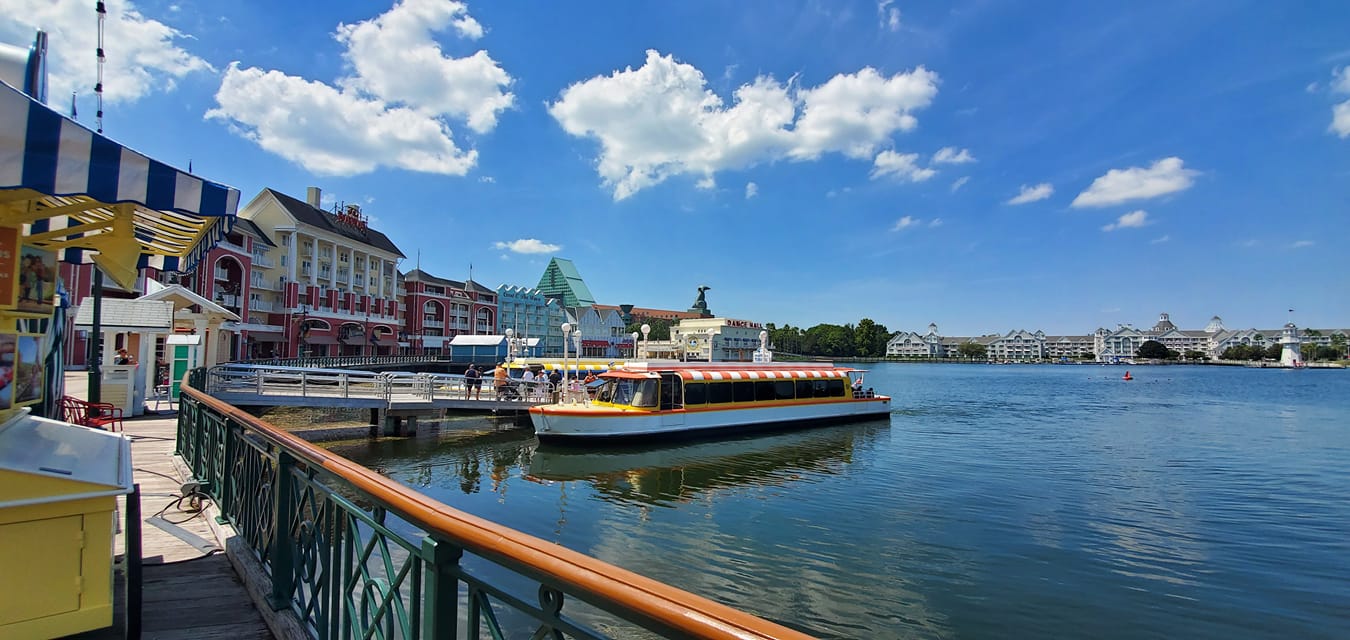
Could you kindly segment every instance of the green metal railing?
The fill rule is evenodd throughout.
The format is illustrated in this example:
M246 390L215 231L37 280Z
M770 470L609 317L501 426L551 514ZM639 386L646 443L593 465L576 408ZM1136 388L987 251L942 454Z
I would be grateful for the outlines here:
M315 638L445 638L516 637L543 638L667 637L686 638L808 638L801 633L539 539L453 509L356 464L310 444L203 393L205 369L191 372L181 400L176 450L221 509L221 519L231 525L261 563L270 579L272 608L291 610Z

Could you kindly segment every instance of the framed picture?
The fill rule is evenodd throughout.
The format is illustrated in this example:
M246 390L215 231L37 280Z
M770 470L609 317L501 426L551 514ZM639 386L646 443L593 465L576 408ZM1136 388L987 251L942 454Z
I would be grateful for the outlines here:
M25 312L48 314L52 312L58 268L55 253L26 245L21 245L18 257L17 280L17 310Z
M43 348L44 336L33 334L17 334L14 362L12 370L13 406L21 406L36 403L42 400L45 386Z
M17 345L18 335L11 333L0 333L0 411L8 410L13 407L15 367L17 358Z
M20 232L19 228L5 227L0 227L0 309L11 309L15 307L17 295L17 266Z

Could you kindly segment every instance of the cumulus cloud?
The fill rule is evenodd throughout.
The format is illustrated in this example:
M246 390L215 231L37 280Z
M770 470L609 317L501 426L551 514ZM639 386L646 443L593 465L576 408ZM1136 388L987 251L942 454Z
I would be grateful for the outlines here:
M935 153L931 161L932 164L963 164L975 162L975 158L968 150L963 148L958 150L954 147L944 147Z
M758 185L754 182L747 182L745 189L745 199L752 199L758 195Z
M1125 169L1113 169L1095 179L1091 185L1077 196L1070 205L1076 208L1109 206L1140 199L1148 199L1186 190L1193 185L1193 179L1199 172L1184 168L1183 160L1175 156L1158 160L1148 167L1132 167Z
M943 220L940 218L935 218L929 222L928 225L930 228L937 227L941 226L943 224Z
M899 9L892 6L895 0L880 0L877 4L877 11L881 27L892 32L898 31L901 25L901 14Z
M1350 99L1332 106L1332 120L1329 126L1328 130L1341 138L1350 137ZM1350 66L1333 70L1330 87L1333 92L1343 94L1350 94Z
M1116 222L1103 226L1101 231L1108 232L1124 228L1136 228L1145 226L1149 223L1147 211L1142 210L1138 210L1121 215Z
M927 180L936 174L935 170L928 168L922 168L917 165L918 153L902 154L887 149L876 156L870 176L873 180L884 177L889 177L904 181L919 182Z
M210 64L179 46L180 41L191 37L160 21L144 16L132 1L106 3L105 47L110 63L105 66L103 99L109 102L133 102L152 92L173 89L176 80L196 71L214 71ZM49 40L49 96L53 104L63 104L72 92L91 97L97 79L94 53L97 47L97 24L92 3L81 0L4 0L4 20L0 20L0 40L13 43L31 43L36 29L46 30Z
M547 110L570 136L595 139L600 145L596 171L617 201L678 175L710 177L718 171L744 168L781 159L810 161L830 152L857 159L870 158L897 132L912 130L918 124L913 112L928 106L936 95L938 75L921 67L887 77L869 67L852 74L837 74L819 86L808 88L762 76L737 88L730 106L709 89L701 70L650 49L643 65L580 81L564 89Z
M1288 248L1293 249L1297 249L1310 247L1315 245L1315 242L1310 240L1300 240L1292 243L1288 245Z
M345 47L343 55L353 73L332 85L287 74L231 64L216 95L217 107L207 112L207 118L225 122L231 130L317 174L345 176L369 172L381 166L448 175L465 175L477 163L477 150L459 148L449 121L462 121L469 129L482 134L495 128L498 114L514 105L514 96L506 90L513 80L484 50L460 59L445 54L434 37L450 29L469 39L482 36L482 26L469 16L465 4L448 0L403 0L386 12L370 20L338 26L334 37Z
M1332 75L1333 78L1330 84L1331 89L1337 93L1350 94L1350 66L1334 69Z
M1008 205L1020 205L1047 199L1053 194L1054 190L1053 186L1048 183L1042 183L1034 186L1022 185L1018 195L1007 201Z
M1160 244L1165 243L1170 241L1170 235L1166 235L1161 236L1150 241L1151 244Z
M544 254L557 252L562 249L562 245L548 244L533 238L527 238L525 239L519 239L508 242L499 241L494 244L494 248L501 250L508 250L516 253L525 254Z
M963 176L952 183L950 190L954 193L960 189L970 180L970 176Z

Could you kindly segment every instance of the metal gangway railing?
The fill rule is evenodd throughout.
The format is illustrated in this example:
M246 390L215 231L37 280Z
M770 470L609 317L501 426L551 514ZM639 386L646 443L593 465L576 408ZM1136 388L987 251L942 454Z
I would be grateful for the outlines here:
M225 364L207 370L204 389L210 394L237 403L257 403L269 398L273 401L312 400L320 404L383 407L387 408L402 405L422 405L468 407L478 404L486 408L505 406L517 407L554 401L554 386L545 380L528 382L511 378L500 390L491 376L479 378L477 387L470 386L468 377L460 374L385 372L244 364Z
M290 611L314 638L454 638L505 637L556 638L651 637L751 639L808 637L797 631L450 507L342 457L304 441L204 392L207 372L196 369L183 387L176 450L268 575L271 607Z
M246 364L264 366L284 366L314 368L329 368L372 365L394 365L428 363L450 363L452 358L448 355L359 355L337 356L307 356L291 358L273 358L242 360L234 364Z

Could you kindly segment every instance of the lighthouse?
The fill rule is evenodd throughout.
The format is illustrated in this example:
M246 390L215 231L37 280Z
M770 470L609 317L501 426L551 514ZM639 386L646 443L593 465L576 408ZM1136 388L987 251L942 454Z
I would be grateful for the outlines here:
M1301 340L1298 334L1297 328L1291 321L1284 326L1280 343L1282 345L1281 362L1282 366L1299 368L1303 366L1303 362L1301 356Z

